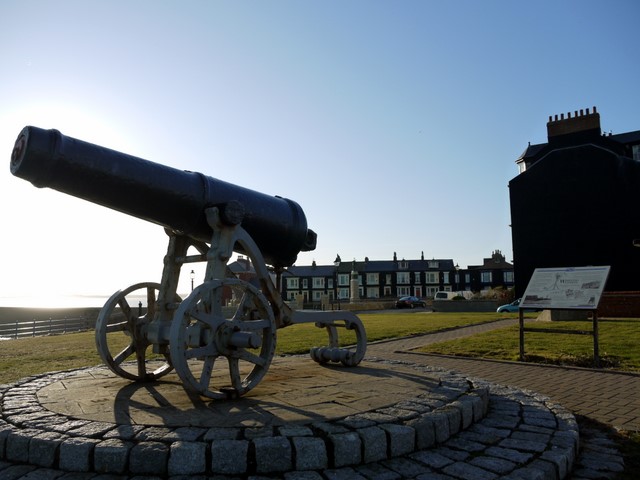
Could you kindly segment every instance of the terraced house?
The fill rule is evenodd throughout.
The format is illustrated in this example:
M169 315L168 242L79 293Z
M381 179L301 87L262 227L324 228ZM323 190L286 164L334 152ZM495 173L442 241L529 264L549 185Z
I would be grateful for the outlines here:
M281 286L283 298L290 301L301 300L305 303L314 303L323 301L334 302L361 300L389 299L409 295L425 298L433 297L437 291L483 291L500 286L508 288L513 286L513 265L507 262L498 249L492 253L492 257L484 259L483 264L462 269L451 259L425 259L423 253L418 260L398 259L395 252L392 260L371 260L365 257L364 261L343 262L338 254L333 265L318 265L314 262L309 266L291 266L283 273Z

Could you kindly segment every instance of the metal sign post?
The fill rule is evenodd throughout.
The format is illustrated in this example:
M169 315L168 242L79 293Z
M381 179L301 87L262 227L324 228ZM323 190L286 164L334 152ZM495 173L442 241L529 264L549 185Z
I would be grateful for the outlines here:
M531 331L547 333L584 334L592 335L594 343L594 364L600 368L598 324L597 310L611 266L598 266L596 267L539 268L535 270L526 289L519 307L519 361L525 360L524 331ZM524 327L524 311L529 309L564 310L572 310L591 311L593 316L593 331L581 331L562 329L528 329Z

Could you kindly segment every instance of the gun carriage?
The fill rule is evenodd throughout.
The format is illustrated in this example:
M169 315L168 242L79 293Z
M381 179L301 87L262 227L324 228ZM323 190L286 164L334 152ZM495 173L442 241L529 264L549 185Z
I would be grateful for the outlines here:
M162 226L168 236L168 246L160 282L139 283L114 293L107 301L97 317L95 336L97 349L103 361L117 375L135 381L155 381L175 369L185 388L213 399L235 398L247 393L265 377L274 356L277 330L294 324L311 323L327 332L327 346L311 348L310 355L317 362L355 366L363 359L366 348L366 333L358 316L346 311L300 311L291 309L282 299L279 288L284 269L294 263L299 252L315 250L316 234L308 228L304 211L295 201L276 196L271 196L235 185L195 172L183 171L62 135L59 131L27 126L19 134L11 158L11 172L38 187L48 187ZM184 300L179 297L177 290L182 267L195 262L207 262L203 282ZM255 284L237 277L228 267L234 251L251 259L258 280ZM352 347L340 347L338 329L354 330L355 341ZM233 308L224 305L225 292L233 291ZM134 299L146 298L146 309L137 308Z

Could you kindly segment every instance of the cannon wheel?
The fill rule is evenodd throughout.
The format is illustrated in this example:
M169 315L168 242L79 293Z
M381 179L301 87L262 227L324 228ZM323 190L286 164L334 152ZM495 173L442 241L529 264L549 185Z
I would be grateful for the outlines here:
M145 335L144 329L153 319L155 314L157 294L160 288L159 283L148 283L136 284L115 293L109 298L100 312L96 324L95 337L97 349L104 363L116 374L124 378L136 381L149 381L162 377L173 369L168 355L164 355L165 360L159 367L152 371L147 371L147 348L150 344ZM147 302L147 308L145 313L138 312L138 305L129 303L146 296ZM136 361L135 366L126 366L122 364L132 356Z
M272 309L262 292L249 283L233 278L225 278L207 282L197 287L187 299L181 303L175 314L171 327L170 342L171 358L177 373L185 386L203 396L215 399L236 398L248 392L258 384L267 372L275 352L276 340L276 326ZM222 292L231 290L239 301L230 319L225 317L222 306ZM213 385L225 383L224 366L216 369L216 362L221 356L227 359L230 385Z

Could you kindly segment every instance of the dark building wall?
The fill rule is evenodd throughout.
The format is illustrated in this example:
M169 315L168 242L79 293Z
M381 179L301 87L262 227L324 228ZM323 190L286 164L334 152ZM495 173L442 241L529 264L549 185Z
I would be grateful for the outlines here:
M633 239L640 239L640 164L627 157L622 157L596 142L577 146L564 146L551 151L509 183L516 295L522 295L535 268L599 265L612 265L606 291L630 290L640 290L640 248L633 248Z

